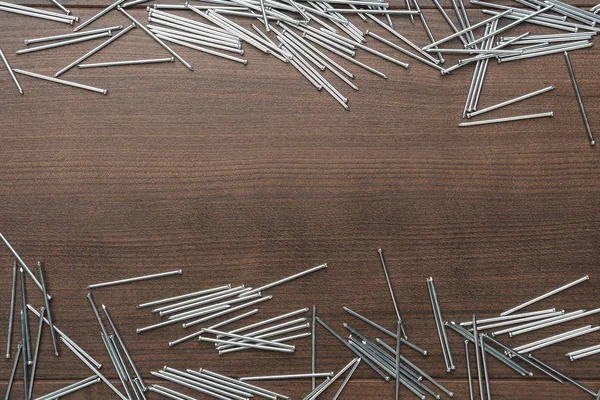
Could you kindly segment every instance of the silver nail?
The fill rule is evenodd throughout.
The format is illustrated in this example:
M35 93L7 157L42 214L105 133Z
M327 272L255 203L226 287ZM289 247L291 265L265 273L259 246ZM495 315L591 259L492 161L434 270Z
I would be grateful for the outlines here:
M532 114L501 118L486 120L460 123L458 126L463 127L490 124L507 122L538 118L549 117L553 117L555 113L551 112L543 112L545 113Z
M18 90L20 94L24 94L23 90L13 71L4 54L0 48L0 58L2 58L2 60L10 75Z

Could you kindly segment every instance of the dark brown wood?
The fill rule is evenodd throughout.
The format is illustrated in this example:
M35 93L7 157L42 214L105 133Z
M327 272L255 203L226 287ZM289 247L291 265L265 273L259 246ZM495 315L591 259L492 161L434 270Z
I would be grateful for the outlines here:
M422 368L445 381L459 399L467 398L462 340L449 332L457 370L446 375L425 286L427 276L434 276L445 319L463 321L473 315L490 316L588 273L592 280L538 305L568 309L598 307L599 220L595 211L600 192L597 149L589 146L562 54L502 65L491 63L480 102L483 107L553 84L557 90L488 115L494 117L554 110L555 118L476 128L458 128L473 67L462 68L448 78L371 40L370 46L411 63L408 71L363 52L358 58L389 75L387 81L347 64L361 90L353 93L331 75L330 81L349 97L350 113L343 110L331 97L314 89L294 69L245 45L247 67L177 47L177 51L196 68L192 73L180 64L69 71L62 78L110 89L106 96L19 76L26 95L19 97L6 71L0 67L0 229L30 266L43 259L56 324L101 362L107 377L116 378L99 338L99 329L86 299L87 284L182 268L183 276L93 291L97 301L108 306L144 376L166 364L179 368L208 368L235 376L309 371L310 342L299 342L295 356L249 352L217 356L210 345L191 341L170 349L166 343L189 332L175 326L137 335L135 329L159 321L147 311L134 308L141 302L229 283L256 287L327 261L328 269L269 291L274 297L253 320L317 304L319 315L345 336L343 321L375 338L380 335L341 310L345 305L394 329L394 314L376 250L383 247L410 339L430 352L428 358L406 351ZM14 67L51 75L96 44L84 43L37 54L14 56L26 38L69 32L71 28L56 23L1 14L0 44ZM539 374L527 380L491 359L494 399L583 399L591 397L570 385L550 382ZM51 343L46 329L35 397L91 374L63 345L58 359L51 355ZM539 351L540 358L598 390L598 357L570 363L563 354L599 342L597 333ZM600 82L597 78L598 49L572 53L574 67L593 129L600 135ZM138 28L91 58L90 62L163 56L167 54ZM361 365L344 398L392 398L393 388ZM353 356L320 326L318 330L318 370L337 370ZM12 257L2 248L0 283L0 342L4 348ZM505 342L517 345L598 321L593 317ZM428 41L421 27L395 17L400 31L423 46ZM296 397L307 394L308 383L271 383L264 385ZM451 33L436 10L426 11L436 37ZM101 384L71 398L107 398L112 394ZM89 28L128 23L119 13L113 12ZM39 308L42 299L32 282L27 281L29 301ZM0 378L5 384L12 362L0 363ZM98 8L75 8L83 20L97 12ZM145 12L138 8L133 14L143 22ZM474 21L482 18L479 10L472 10ZM13 398L19 398L19 382Z

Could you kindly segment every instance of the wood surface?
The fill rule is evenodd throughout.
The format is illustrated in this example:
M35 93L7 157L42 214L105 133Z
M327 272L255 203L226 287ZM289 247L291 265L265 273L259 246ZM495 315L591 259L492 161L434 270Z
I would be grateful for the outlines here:
M62 78L109 89L107 96L19 76L26 95L19 96L3 66L0 71L0 230L30 266L43 260L56 324L104 365L103 372L116 381L86 296L88 284L181 268L184 276L94 290L95 301L108 307L145 378L164 365L180 368L207 368L233 376L309 372L310 341L302 340L293 356L251 351L218 356L211 345L190 341L170 349L167 342L189 333L176 325L137 335L135 329L159 321L146 310L136 310L137 303L230 283L256 287L325 262L330 268L266 292L274 295L249 322L316 304L320 316L346 337L343 321L374 338L380 335L341 310L345 305L393 329L394 313L376 250L383 247L410 340L430 351L426 358L406 350L411 359L454 391L456 399L468 399L463 344L458 336L449 331L457 371L446 375L428 296L426 278L433 275L445 320L466 321L473 315L490 316L589 273L590 281L530 308L589 309L598 307L600 242L598 148L590 148L562 54L505 64L490 63L480 103L484 107L550 85L556 85L555 91L490 114L488 118L554 110L555 118L470 128L458 128L473 69L466 66L447 77L370 39L371 46L410 63L408 71L362 51L357 58L389 75L387 81L343 62L356 75L357 93L332 76L328 79L349 98L350 112L345 111L326 93L318 92L292 68L245 45L247 66L173 46L196 70L190 73L181 63L68 71ZM50 75L100 42L84 43L35 54L15 56L24 39L71 31L67 25L3 13L0 17L0 45L14 67ZM560 385L538 374L529 380L490 360L493 399L588 399L593 397L567 383ZM34 398L92 374L62 345L60 357L52 356L49 332L45 329ZM537 352L538 356L596 391L600 385L598 356L570 363L564 353L600 342L600 334L596 333ZM591 48L571 55L592 127L600 136L599 49ZM167 56L165 52L138 28L90 58L90 62ZM394 388L362 365L341 398L368 399L392 398ZM318 371L336 371L348 362L353 355L322 328L317 328ZM0 249L0 341L4 349L10 290L12 255ZM599 321L595 316L505 341L514 346ZM84 21L110 2L67 0L62 2ZM309 392L309 382L266 382L265 386L300 399ZM398 30L422 46L428 42L422 27L395 16ZM437 38L451 33L438 11L427 5L426 16ZM68 398L102 399L114 396L100 383ZM91 25L89 29L129 22L116 10ZM28 280L28 299L36 308L42 305L40 293ZM0 363L0 390L5 389L12 361ZM381 28L356 20L359 27L381 33ZM16 381L12 398L21 398L22 382ZM473 22L484 18L479 9L470 8ZM137 7L132 14L145 22L144 7ZM22 1L25 5L49 5L39 0ZM572 3L590 8L594 3L584 0ZM448 55L448 66L459 59ZM413 396L403 388L402 399ZM515 34L531 29L522 25ZM29 318L34 332L37 319Z

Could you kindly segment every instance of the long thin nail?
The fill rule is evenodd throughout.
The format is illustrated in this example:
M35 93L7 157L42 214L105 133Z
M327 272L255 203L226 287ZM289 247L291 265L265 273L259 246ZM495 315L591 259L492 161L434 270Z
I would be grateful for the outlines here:
M14 313L15 307L16 293L17 271L17 265L16 260L13 263L12 273L11 292L11 297L9 311L8 331L7 338L6 353L6 357L8 360L11 356L11 348L13 327Z
M463 127L468 127L472 126L499 123L517 121L523 120L540 118L549 117L553 117L555 113L551 112L543 112L545 113L532 114L501 118L485 120L459 123L458 126Z
M569 55L567 51L564 52L566 62L568 67L570 77L575 91L576 96L582 116L583 117L590 145L595 145L595 141L584 105L579 89L570 59Z
M120 4L124 2L124 0L118 0L113 3L98 13L87 20L83 22L74 29L75 31L79 31L109 12L120 5Z
M225 290L231 288L231 285L225 285L216 287L199 291L176 296L143 303L137 306L137 308L144 308L166 303L168 303L193 297L211 294Z
M484 400L484 395L482 371L482 359L480 349L485 350L484 348L480 347L479 342L479 336L476 321L475 314L472 318L473 324L473 336L476 355L476 362L479 390L481 400Z
M280 380L297 379L320 378L333 377L335 373L333 372L328 372L324 373L316 373L294 374L272 375L242 377L238 379L241 381L257 381Z
M362 360L363 359L359 357L356 362L346 376L344 380L340 385L337 391L333 397L332 396L332 400L337 400L338 398L341 394L343 390L344 389L358 367Z
M481 349L481 356L484 373L485 382L486 388L487 400L491 400L490 380L488 370L487 360L485 348L485 343L484 339L487 337L483 334L479 337Z
M404 327L403 321L396 299L391 281L388 270L383 253L383 250L380 248L378 252L380 260L384 273L386 281L392 301L396 313L397 319L401 322L402 330L402 336L407 340L407 336Z
M20 94L24 94L24 92L12 69L5 56L1 49L0 50L0 56L10 75L18 90Z
M187 328L194 325L202 323L207 321L221 316L250 306L272 299L273 295L267 295L269 296L262 297L237 306L226 309L196 320L186 323L182 324L183 328Z
M294 280L301 277L323 269L327 269L327 264L325 263L320 265L301 272L293 275L254 289L242 295L245 296L258 292L262 292L266 290L287 282Z
M287 396L282 395L278 393L253 385L243 382L237 380L224 375L213 372L202 367L199 371L203 376L207 376L219 381L219 382L226 383L230 386L243 389L249 391L254 394L274 400L278 397L287 398Z
M123 29L123 25L117 25L119 26L114 26L87 31L56 35L45 37L36 38L30 39L25 39L24 42L26 45L49 41L59 40L64 39L69 39L77 37L86 36L104 32L119 30Z
M45 308L48 318L51 336L52 341L55 354L57 356L59 355L57 342L55 332L53 321L52 314L48 297L47 292L43 270L42 263L38 261L37 264L39 278L42 286L42 291L44 299ZM43 315L39 317L43 319Z
M80 381L67 386L57 390L53 392L35 399L38 400L50 400L57 399L61 396L64 396L89 386L96 383L100 383L100 379L96 375L92 375Z
M164 277L176 275L182 275L183 273L181 269L177 270L160 273L125 279L96 284L88 285L88 289L91 289L104 287L122 284L147 280Z
M77 83L75 82L58 79L54 77L47 76L19 69L14 69L13 71L19 74L25 75L36 78L44 80L69 86L91 91L99 93L106 95L108 92L108 90Z
M588 311L587 311L580 314L568 316L569 317L562 316L562 318L556 317L560 319L557 319L532 326L531 327L509 332L509 336L512 337L525 333L526 333L552 326L584 317L595 314L600 313L600 308Z
M36 343L33 360L31 371L29 387L24 389L28 394L28 398L31 399L35 380L35 376L37 368L37 363L39 354L41 338L42 330L44 324L43 320L44 312L44 307L40 307L40 318L36 338Z
M16 353L14 358L13 365L8 382L6 391L5 400L9 400L12 387L12 386L18 365L18 362L21 357L22 349L22 344L19 343L17 347Z
M20 275L22 304L23 315L22 316L23 320L24 338L23 342L24 348L24 360L26 360L26 364L30 366L32 362L30 338L29 323L26 312L27 306L27 300L26 287L23 267L19 269Z
M342 375L349 369L359 362L360 358L358 357L352 360L332 377L327 379L325 384L324 384L318 389L313 389L312 395L307 400L314 400L338 379Z
M522 354L529 353L536 350L553 345L560 342L568 340L600 330L600 327L586 326L588 327L581 328L550 337L538 342L534 344L531 344L526 347L521 348L518 352Z
M67 40L55 43L43 45L35 47L30 47L16 51L17 55L25 54L40 51L51 49L64 46L78 43L105 37L109 37L113 35L111 31L106 32L98 33L93 35L85 36Z
M529 354L528 357L529 358L539 365L543 366L546 369L557 375L561 378L567 381L585 391L593 396L597 396L597 393L591 390L573 379L562 373L558 371L546 363Z
M447 334L445 330L445 326L439 305L433 279L431 276L427 280L434 316L436 320L436 324L438 331L442 348L446 362L447 372L450 372L455 369L448 341Z
M316 373L316 307L317 306L313 305L312 310L312 324L311 329L312 327L311 344L311 371L313 374ZM312 390L314 390L316 386L316 379L313 375L312 380Z
M42 291L42 286L40 282L39 282L37 278L27 266L19 255L10 244L2 233L0 233L0 239L5 245L13 255L21 266L24 269L41 291ZM48 293L48 298L50 299L52 298ZM18 71L13 69L14 72Z
M470 362L469 349L469 341L465 339L464 343L465 349L466 363L467 373L467 377L469 389L470 400L474 400L474 391L472 382L472 378Z

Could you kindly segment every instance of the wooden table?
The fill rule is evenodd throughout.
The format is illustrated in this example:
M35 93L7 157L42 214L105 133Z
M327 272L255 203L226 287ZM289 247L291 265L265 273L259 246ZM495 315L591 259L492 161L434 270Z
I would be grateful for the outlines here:
M190 341L170 349L167 342L188 333L177 325L137 335L135 329L159 321L154 315L135 306L142 302L229 283L256 287L327 261L328 269L268 291L275 298L261 306L253 321L315 304L319 315L345 336L343 321L374 338L380 335L341 310L345 305L393 329L394 313L377 253L383 247L410 340L430 351L426 358L406 350L413 360L455 392L455 399L468 399L463 343L457 335L449 333L457 370L446 375L428 296L425 278L433 276L446 320L465 321L473 315L490 316L589 273L590 281L531 308L588 309L598 307L600 241L598 153L589 145L562 54L506 64L491 63L480 102L481 108L553 84L557 90L496 112L489 117L555 111L555 118L469 128L458 128L473 69L467 66L447 77L370 39L374 48L411 63L408 71L364 52L358 58L389 75L387 81L344 62L356 75L357 93L330 77L348 98L351 111L346 113L328 94L318 92L292 68L246 45L247 66L175 47L196 69L191 73L181 63L69 71L63 78L109 89L106 96L19 76L26 95L19 96L5 70L0 67L0 229L29 265L44 261L55 323L103 364L103 373L116 382L86 296L87 284L181 268L184 276L95 290L96 301L109 307L144 377L165 365L180 368L207 368L234 376L310 372L310 341L299 342L294 356L251 351L218 356L211 345ZM24 39L71 31L67 25L1 13L0 44L14 67L50 75L95 45L84 43L46 52L15 56ZM591 399L589 395L571 385L555 383L538 374L527 380L491 359L493 399ZM91 374L63 345L59 357L52 356L49 330L45 330L34 398ZM564 353L600 342L596 333L537 352L538 356L596 391L600 386L598 356L570 363ZM593 48L571 54L592 127L600 134L599 49ZM94 56L91 61L163 57L167 54L138 28ZM361 365L341 398L392 398L395 387ZM317 328L318 371L336 371L348 362L353 355L322 328ZM1 335L6 335L12 256L2 249L0 283ZM596 316L506 341L517 345L598 321ZM84 21L110 2L73 0L63 3ZM299 399L309 392L309 382L270 382L263 385ZM396 16L397 29L420 44L428 43L421 25ZM437 37L451 33L438 12L427 3L425 13ZM105 385L99 384L70 397L74 399L101 399L113 396ZM89 29L129 22L116 11L91 25ZM28 299L36 308L42 305L40 294L28 280ZM0 365L0 376L4 386L13 360ZM146 20L143 6L131 11L138 19ZM23 385L17 380L12 398L19 398ZM380 32L378 28L355 19L359 27ZM471 8L472 20L482 20L480 9ZM585 0L572 3L589 9L594 3ZM22 0L22 4L46 6L46 2ZM404 388L401 398L413 398ZM459 59L448 55L448 65ZM38 323L31 317L32 332Z

